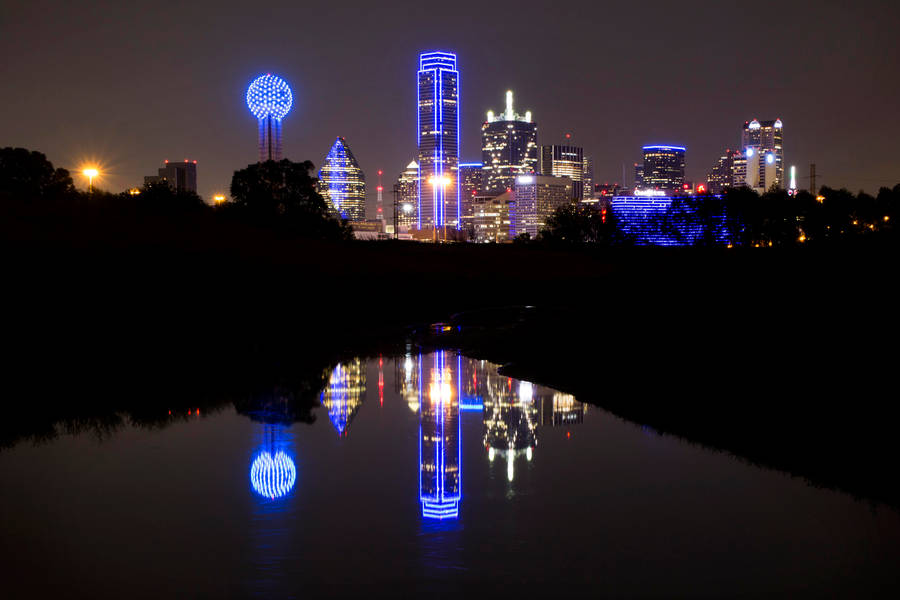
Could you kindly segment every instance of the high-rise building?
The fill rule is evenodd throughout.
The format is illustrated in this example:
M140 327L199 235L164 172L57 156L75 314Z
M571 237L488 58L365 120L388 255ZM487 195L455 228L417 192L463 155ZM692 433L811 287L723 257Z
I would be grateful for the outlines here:
M424 369L423 378L419 386L420 423L419 442L419 499L423 517L435 519L452 519L458 517L461 497L461 456L458 381L453 375L451 365L456 366L457 361L451 359L448 352L439 351L432 354L432 360L419 361L419 368Z
M319 192L342 219L346 219L352 222L361 222L366 220L366 193L365 176L352 152L343 137L338 137L334 143L325 159L322 168L318 171L319 184Z
M583 187L583 201L588 201L594 199L594 184L593 161L592 157L586 155L583 160L583 175L582 179Z
M539 175L522 175L517 178L515 185L515 201L510 210L510 236L514 237L527 232L533 239L544 226L548 217L558 208L572 202L573 192L573 183L570 178Z
M501 243L509 241L511 213L514 209L514 192L505 192L497 196L492 195L476 196L473 200L472 234L471 239L479 243Z
M473 200L477 195L482 194L483 187L484 173L482 169L483 163L461 163L459 166L460 196L460 218L461 228L472 234Z
M584 197L583 179L584 175L584 160L583 149L580 147L564 145L545 145L541 147L539 166L539 173L546 176L567 177L572 181L572 200L581 201Z
M684 147L661 145L643 146L643 159L642 188L675 192L682 192L685 176L685 154L686 150Z
M734 151L727 149L714 166L707 176L707 191L714 194L721 194L726 188L734 187L735 160L740 157L740 152Z
M459 77L456 54L444 52L429 52L420 55L417 77L417 139L419 172L417 225L419 229L459 228L460 188L458 184L459 144Z
M640 189L644 187L643 180L643 168L644 170L643 162L638 163L634 163L634 189ZM624 168L623 170L623 177L624 175Z
M247 91L246 98L247 105L251 112L258 119L258 152L259 162L264 162L270 160L278 161L282 159L282 120L290 110L292 106L292 93L290 88L284 80L271 74L266 74L258 77L252 82Z
M401 173L393 187L394 201L394 217L395 233L406 232L411 228L417 227L418 219L418 191L419 173L418 164L413 160L407 166L405 170Z
M775 187L784 187L783 126L783 122L779 119L772 121L761 121L755 119L745 122L742 133L742 150L748 161L748 166L744 185L763 192Z
M506 110L498 115L488 110L487 118L482 127L482 157L484 176L484 191L488 194L500 194L513 187L516 175L534 173L538 164L537 124L533 122L531 112L527 110L523 116L514 112L513 105L513 91L506 91Z
M158 170L158 176L144 176L144 184L148 185L156 183L167 183L171 189L177 192L191 192L196 193L197 189L197 161L185 159L183 163L164 161L164 167Z

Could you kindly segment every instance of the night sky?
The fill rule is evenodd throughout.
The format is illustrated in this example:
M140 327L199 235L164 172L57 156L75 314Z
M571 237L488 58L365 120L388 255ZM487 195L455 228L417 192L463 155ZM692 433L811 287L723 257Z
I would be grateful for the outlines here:
M384 169L386 190L415 154L415 75L418 52L441 49L458 53L462 110L462 161L480 161L480 127L487 109L502 111L505 90L514 89L517 111L531 110L539 126L539 143L561 143L566 132L594 158L596 181L621 181L624 162L629 185L642 144L671 143L687 146L687 179L700 181L726 147L737 147L744 120L781 118L785 124L785 161L804 176L815 161L820 185L872 191L899 182L900 96L900 3L893 1L743 2L650 0L613 3L574 0L536 3L472 2L268 2L4 2L0 14L3 93L0 97L0 146L20 146L44 152L55 165L75 169L94 158L104 169L97 186L117 193L154 173L164 160L197 159L199 192L206 197L228 188L232 172L256 160L256 123L243 100L248 83L266 71L285 77L294 91L294 107L283 123L286 158L312 160L318 168L336 136L344 136L366 172L373 205L378 168Z

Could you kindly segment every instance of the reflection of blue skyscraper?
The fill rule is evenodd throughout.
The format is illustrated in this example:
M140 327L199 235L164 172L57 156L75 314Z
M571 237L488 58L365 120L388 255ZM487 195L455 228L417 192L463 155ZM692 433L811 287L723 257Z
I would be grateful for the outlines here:
M445 352L433 353L433 366L427 379L419 378L420 412L419 456L419 494L423 517L437 519L450 519L458 517L461 497L461 463L459 407L458 398L454 391L454 378L450 366L453 361L445 363ZM421 356L418 367L422 368ZM427 380L427 391L423 389Z
M417 78L417 136L419 175L418 196L418 229L448 227L459 228L459 208L460 204L458 175L459 155L459 77L456 54L442 52L421 53Z
M328 384L321 393L320 402L327 409L329 418L337 431L339 435L346 435L348 427L360 408L365 395L366 385L366 375L365 366L358 358L346 364L339 364L330 372Z

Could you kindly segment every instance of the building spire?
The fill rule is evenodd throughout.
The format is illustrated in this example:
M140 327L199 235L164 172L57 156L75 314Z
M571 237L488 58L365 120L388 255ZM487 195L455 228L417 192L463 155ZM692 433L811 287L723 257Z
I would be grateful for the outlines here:
M515 116L513 110L513 93L510 89L506 93L506 120L510 121L515 120Z

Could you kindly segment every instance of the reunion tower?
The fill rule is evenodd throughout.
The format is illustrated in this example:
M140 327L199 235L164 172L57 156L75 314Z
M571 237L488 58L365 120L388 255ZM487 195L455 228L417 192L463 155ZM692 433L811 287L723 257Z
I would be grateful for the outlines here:
M259 136L258 140L259 162L264 162L268 160L282 160L282 150L281 121L292 108L292 93L289 84L279 77L268 73L258 77L252 82L247 91L246 99L248 107L253 115L258 119L258 126Z

